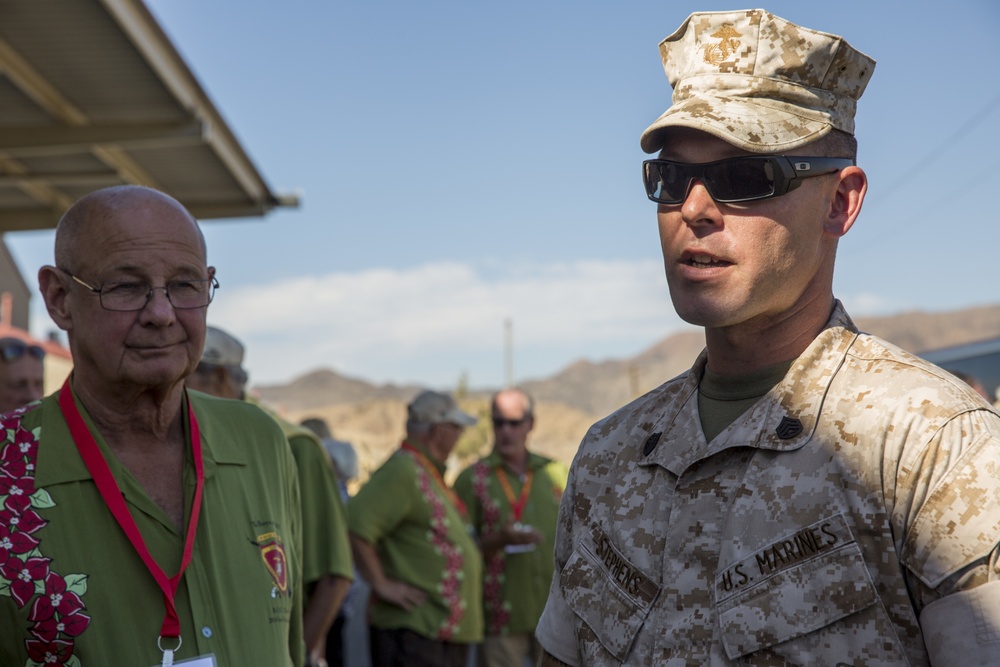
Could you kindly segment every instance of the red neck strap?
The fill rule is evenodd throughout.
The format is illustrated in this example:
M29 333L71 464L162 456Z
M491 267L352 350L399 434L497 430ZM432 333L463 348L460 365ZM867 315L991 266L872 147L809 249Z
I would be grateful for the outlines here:
M496 476L503 490L509 504L511 508L516 521L520 521L522 517L531 490L533 473L532 469L527 469L524 474L524 480L519 497L515 498L505 467L502 463L494 469Z
M463 519L467 517L467 509L464 502L460 498L447 484L435 464L417 448L408 442L403 440L401 447L404 451L412 453L436 482L438 486L459 512Z
M191 560L200 512L204 478L204 472L199 428L190 400L187 401L191 436L191 445L196 474L196 487L186 534L183 554L179 572L169 579L153 558L128 508L121 491L105 459L77 407L73 397L69 377L59 393L59 403L74 442L104 501L134 548L163 592L166 610L160 636L173 638L180 636L180 625L174 602L174 598L181 576Z

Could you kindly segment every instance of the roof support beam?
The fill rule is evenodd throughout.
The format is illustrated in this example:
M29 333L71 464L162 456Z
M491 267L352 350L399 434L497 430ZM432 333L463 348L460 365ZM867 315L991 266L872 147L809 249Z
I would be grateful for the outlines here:
M144 4L130 0L101 0L164 83L177 97L181 104L209 122L212 131L207 134L206 141L226 165L233 176L249 196L261 204L262 211L266 212L279 203L270 196L269 189L222 118L218 115L203 89Z
M118 173L111 171L98 172L47 172L43 174L34 173L21 175L0 175L0 187L7 187L27 185L32 186L50 185L78 187L92 187L97 188L121 184L122 179Z
M131 184L140 185L160 190L164 190L162 186L158 183L143 169L122 150L116 146L95 146L92 150L95 155L110 167L115 169L123 180Z
M15 127L0 127L0 154L17 157L47 155L59 155L87 150L96 145L108 144L130 147L156 147L201 143L206 135L206 125L196 120L183 123L176 123L93 125L73 127L59 126Z
M62 210L32 208L23 210L13 209L0 209L0 228L3 232L29 230L54 229L60 219Z
M80 125L86 123L86 116L67 99L44 77L39 73L4 40L0 38L0 70L26 95L53 117L69 125Z

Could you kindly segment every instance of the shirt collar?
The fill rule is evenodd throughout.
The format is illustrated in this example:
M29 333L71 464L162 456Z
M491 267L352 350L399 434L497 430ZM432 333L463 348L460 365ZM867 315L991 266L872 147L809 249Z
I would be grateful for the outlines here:
M525 470L534 470L543 467L549 460L529 450L528 449L525 461ZM496 451L492 451L482 459L485 464L492 468L496 468L506 466L503 459Z
M41 426L35 480L38 488L64 483L93 479L80 456L58 403L59 391L44 398L39 408L41 416ZM232 464L243 465L247 463L246 455L237 439L220 427L208 414L203 400L205 396L196 392L190 394L201 433L205 479L211 478L218 464ZM113 471L117 469L118 463L101 435L96 429L85 407L77 401L77 406L83 419ZM185 434L189 433L187 422L187 401L181 404L185 417Z
M441 475L444 475L446 471L446 465L431 454L427 448L421 443L415 439L409 438L404 440L403 444L412 447L434 465Z
M692 464L730 447L745 446L776 451L791 451L801 448L811 438L819 418L827 388L841 366L859 332L840 302L836 301L832 314L824 329L792 364L784 378L753 406L710 442L705 441L697 408L697 386L708 358L704 350L680 382L670 384L665 393L654 399L646 408L650 417L637 419L631 440L641 449L652 440L648 457L641 454L643 464L659 464L678 476Z

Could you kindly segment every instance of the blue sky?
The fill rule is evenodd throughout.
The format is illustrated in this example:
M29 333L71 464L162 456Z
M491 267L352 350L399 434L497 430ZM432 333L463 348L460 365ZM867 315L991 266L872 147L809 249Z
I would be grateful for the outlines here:
M671 95L656 48L692 11L746 6L636 1L381 2L375 1L146 0L274 190L300 192L303 206L257 219L204 222L210 256L223 284L207 318L246 341L251 384L285 382L318 366L377 382L412 382L448 389L464 374L473 387L496 387L504 381L504 320L513 321L514 380L545 377L582 357L598 360L630 356L685 326L672 311L663 275L652 203L644 197L639 177L641 131L667 107ZM837 33L879 62L857 113L860 162L870 176L870 189L862 217L840 245L835 291L854 315L889 314L916 309L935 312L1000 302L997 288L1000 227L993 198L1000 185L1000 4L992 0L921 2L779 0L764 5L769 11L807 27ZM29 282L40 264L51 262L52 232L10 233L5 238ZM38 296L33 301L33 333L40 335L52 328Z

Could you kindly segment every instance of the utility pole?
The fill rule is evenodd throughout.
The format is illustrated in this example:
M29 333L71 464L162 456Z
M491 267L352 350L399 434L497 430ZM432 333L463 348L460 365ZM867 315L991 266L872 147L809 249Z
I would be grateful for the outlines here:
M505 360L504 383L504 387L508 388L512 387L514 383L513 362L513 336L512 331L513 327L512 318L509 317L504 320L504 356Z

